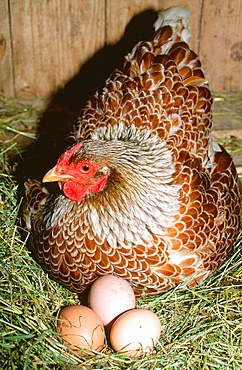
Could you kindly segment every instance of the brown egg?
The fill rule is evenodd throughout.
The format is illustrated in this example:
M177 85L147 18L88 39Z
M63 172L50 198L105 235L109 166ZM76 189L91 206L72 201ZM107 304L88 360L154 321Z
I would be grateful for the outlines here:
M110 332L110 342L114 350L124 354L129 357L139 357L148 352L154 347L158 340L160 336L161 330L161 326L160 321L156 314L146 309L133 309L124 313L115 320Z
M57 322L57 329L59 333L63 335L63 339L65 340L65 344L71 349L82 355L86 354L79 349L75 345L81 346L87 349L91 350L100 351L104 343L104 328L102 323L100 319L96 314L96 313L89 308L85 306L79 305L74 305L66 307L60 311Z
M126 310L131 309L135 307L135 297L134 292L128 281L116 276L112 275L104 275L106 276L99 277L92 285L90 289L89 296L89 305L92 310L95 311L102 321L105 326L109 325L111 321Z

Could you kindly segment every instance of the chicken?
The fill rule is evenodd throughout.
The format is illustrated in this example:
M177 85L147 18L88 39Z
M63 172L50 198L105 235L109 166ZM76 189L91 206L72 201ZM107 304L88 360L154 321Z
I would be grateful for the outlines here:
M114 71L101 90L96 92L82 110L72 133L76 143L61 155L56 165L43 177L43 182L58 182L60 192L49 192L44 185L36 180L28 180L25 184L26 193L23 214L24 225L30 232L28 244L33 256L49 276L69 290L80 293L100 275L114 274L128 280L133 287L136 295L163 293L181 283L185 286L194 286L215 271L229 255L239 228L241 212L241 193L235 167L229 154L211 138L212 120L211 106L212 99L210 90L197 55L189 49L188 42L190 35L188 17L191 11L178 7L172 7L159 15L154 36L150 41L140 42L124 59L122 66Z

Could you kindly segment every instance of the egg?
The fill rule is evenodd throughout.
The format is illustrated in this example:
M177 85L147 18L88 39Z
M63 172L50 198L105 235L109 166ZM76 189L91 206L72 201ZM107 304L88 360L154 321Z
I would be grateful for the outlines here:
M125 311L131 309L135 307L135 295L133 290L129 283L125 280L119 277L112 275L106 275L98 278L92 285L90 289L89 296L89 306L100 318L105 326L109 325L112 321L112 320Z
M104 328L102 323L100 319L94 311L89 308L85 306L79 305L73 305L64 308L60 311L57 322L57 331L62 335L66 345L72 350L76 352L81 355L86 354L79 349L75 345L81 346L89 350L100 351L104 344Z
M110 342L114 350L124 354L125 356L132 357L137 357L141 356L152 349L155 345L160 337L161 331L161 326L160 321L157 315L151 311L146 309L133 309L124 313L115 320L111 329L110 334Z

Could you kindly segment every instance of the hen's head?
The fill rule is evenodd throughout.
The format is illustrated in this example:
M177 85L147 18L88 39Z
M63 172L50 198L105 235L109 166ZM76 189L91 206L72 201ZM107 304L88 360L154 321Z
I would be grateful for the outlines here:
M78 202L82 201L83 197L88 193L98 193L104 190L109 173L108 167L104 165L98 164L88 160L82 159L82 151L83 143L78 143L64 153L58 160L56 166L46 173L43 179L43 182L53 182L58 181L59 186L65 195L67 197L71 200Z

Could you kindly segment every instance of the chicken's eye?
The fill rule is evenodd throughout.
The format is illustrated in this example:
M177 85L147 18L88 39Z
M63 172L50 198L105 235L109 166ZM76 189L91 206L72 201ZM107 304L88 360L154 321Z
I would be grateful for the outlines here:
M90 167L86 165L84 165L81 169L83 170L81 171L88 172L90 169Z
M98 168L98 167L93 164L86 161L80 162L79 162L77 167L79 172L81 173L85 176L93 176L96 172Z

